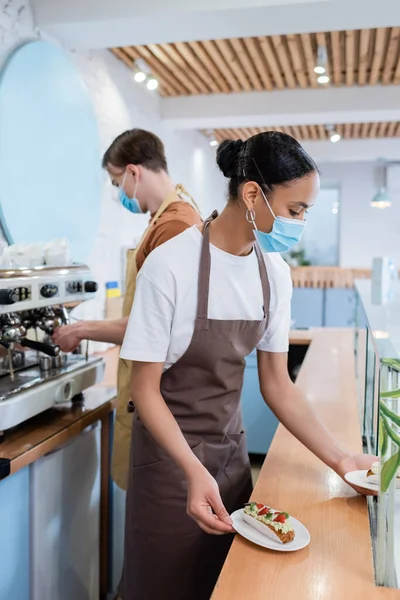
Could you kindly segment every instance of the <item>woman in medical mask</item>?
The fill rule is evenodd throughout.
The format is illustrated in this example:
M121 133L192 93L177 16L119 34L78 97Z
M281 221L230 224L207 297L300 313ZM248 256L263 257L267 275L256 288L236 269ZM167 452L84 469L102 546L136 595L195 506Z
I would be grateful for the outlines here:
M83 339L121 345L123 340L135 292L136 277L146 258L156 247L194 225L200 225L202 221L197 206L191 197L180 184L174 185L168 172L167 162L163 143L154 133L140 129L132 129L119 135L104 154L102 167L107 170L113 184L118 190L118 199L129 212L135 214L150 213L150 222L136 247L128 251L123 311L123 318L117 320L99 321L81 321L56 329L54 340L64 352L73 351ZM118 370L116 418L114 428L112 462L112 477L121 489L126 489L129 460L129 451L132 416L126 412L126 405L129 400L130 374L130 362L120 360ZM118 232L116 232L116 244L118 244Z
M127 504L125 562L120 592L122 600L209 600L232 540L231 512L243 506L251 494L251 477L240 403L246 355L257 348L260 388L265 401L288 430L341 477L348 471L369 468L374 458L355 454L342 447L318 417L299 388L292 383L288 375L287 365L292 287L290 271L280 254L298 243L306 225L305 214L316 200L319 189L318 170L314 162L296 140L282 133L264 132L245 141L224 141L217 150L217 163L229 182L229 201L220 216L213 214L203 228L193 227L154 250L139 273L135 298L121 354L123 358L132 362L131 397L136 409L133 423Z

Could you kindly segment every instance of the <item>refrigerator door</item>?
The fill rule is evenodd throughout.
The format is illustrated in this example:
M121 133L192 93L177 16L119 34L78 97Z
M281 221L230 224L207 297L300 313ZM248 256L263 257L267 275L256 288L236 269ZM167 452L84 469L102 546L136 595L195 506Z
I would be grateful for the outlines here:
M32 591L31 600L99 600L99 539L100 499L100 426L86 430L67 444L34 463L31 469L31 503Z

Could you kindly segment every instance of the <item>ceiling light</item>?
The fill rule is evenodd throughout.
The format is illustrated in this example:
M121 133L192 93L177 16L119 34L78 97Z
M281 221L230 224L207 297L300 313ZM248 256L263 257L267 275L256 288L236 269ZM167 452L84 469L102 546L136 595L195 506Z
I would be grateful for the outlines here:
M318 66L314 67L314 71L315 73L320 75L325 73L326 71L325 67L321 65L320 66L316 65Z
M154 77L150 77L147 82L147 88L152 91L156 90L158 86L158 81Z
M146 79L147 76L146 75L144 72L139 70L139 71L136 72L134 76L135 81L139 83L143 83Z
M317 79L318 83L321 84L325 84L329 83L330 79L330 77L326 75L320 75Z
M212 139L211 139L209 143L211 147L215 147L218 146L218 141L214 138Z
M375 195L371 201L371 206L375 208L384 209L388 208L392 206L392 203L386 189L386 187L381 187L380 189Z
M319 45L317 51L317 60L316 65L314 68L314 72L319 75L322 75L326 73L327 69L327 65L328 61L327 56L327 51L325 46L323 45ZM322 83L327 83L327 81L323 81L325 82L319 82Z
M335 131L333 131L330 136L330 140L333 144L334 143L338 142L341 138L340 134L339 134Z

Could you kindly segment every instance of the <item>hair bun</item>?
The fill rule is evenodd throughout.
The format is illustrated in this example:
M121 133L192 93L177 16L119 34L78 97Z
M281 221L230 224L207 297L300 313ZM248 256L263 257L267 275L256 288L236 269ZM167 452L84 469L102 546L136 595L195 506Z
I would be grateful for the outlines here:
M239 139L235 141L227 140L222 141L218 147L216 159L218 167L219 167L225 177L230 178L238 174L237 173L238 157L244 145L243 141Z

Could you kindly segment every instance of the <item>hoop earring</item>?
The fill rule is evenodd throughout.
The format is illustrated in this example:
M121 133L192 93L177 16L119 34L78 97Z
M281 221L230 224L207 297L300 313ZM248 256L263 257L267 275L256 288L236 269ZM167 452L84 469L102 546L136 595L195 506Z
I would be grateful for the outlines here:
M246 212L246 220L250 223L254 225L255 224L255 220L256 214L254 209L248 209Z

